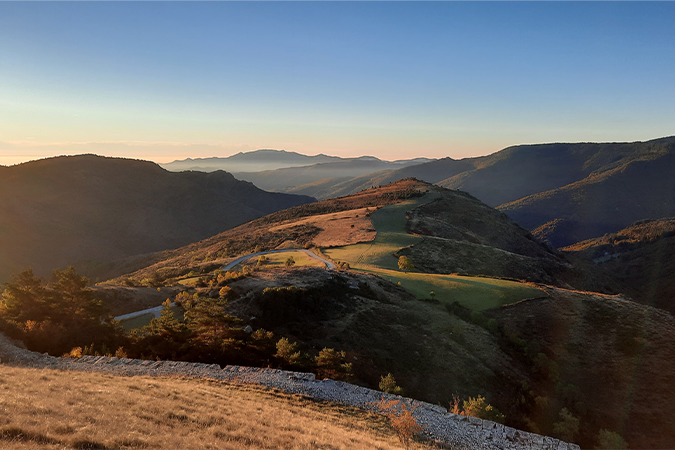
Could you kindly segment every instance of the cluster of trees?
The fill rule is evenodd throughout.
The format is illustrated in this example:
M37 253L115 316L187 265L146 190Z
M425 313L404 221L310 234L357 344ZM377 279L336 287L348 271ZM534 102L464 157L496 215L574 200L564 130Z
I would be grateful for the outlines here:
M10 336L23 341L30 350L74 357L90 354L114 355L134 358L172 360L214 363L222 365L234 364L288 368L316 372L318 376L345 379L353 375L351 364L346 362L346 352L325 348L315 356L300 352L297 344L263 329L253 330L240 319L228 313L228 302L234 294L229 286L221 286L218 297L214 298L183 292L175 297L177 307L172 307L169 298L165 303L159 318L155 318L145 327L126 333L88 288L89 280L77 274L73 267L61 271L57 269L48 281L36 277L30 269L15 276L5 285L0 298L0 330ZM238 278L238 274L222 272L214 276L215 286Z
M35 276L30 269L13 276L11 281L5 284L0 299L0 329L12 337L22 340L31 350L58 355L68 351L74 346L93 343L97 347L114 348L124 340L124 332L113 320L102 304L87 287L89 280L78 275L72 266L65 270L55 270L48 282Z

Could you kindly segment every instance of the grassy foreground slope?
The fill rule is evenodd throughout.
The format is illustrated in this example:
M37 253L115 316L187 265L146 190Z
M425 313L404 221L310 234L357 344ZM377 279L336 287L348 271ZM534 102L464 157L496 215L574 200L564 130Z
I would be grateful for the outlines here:
M124 377L95 373L64 373L56 370L23 368L0 365L0 447L18 449L108 448L273 449L394 449L401 448L397 438L381 416L357 409L260 388L205 380L155 377ZM413 448L423 448L416 443Z

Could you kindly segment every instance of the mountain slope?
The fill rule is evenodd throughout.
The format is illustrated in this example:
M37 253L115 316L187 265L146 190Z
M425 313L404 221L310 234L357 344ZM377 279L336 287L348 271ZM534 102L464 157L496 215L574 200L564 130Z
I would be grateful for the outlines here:
M527 145L511 147L488 156L475 159L476 169L452 176L437 183L445 187L467 191L489 205L494 206L517 200L526 196L562 187L589 177L623 166L632 162L654 160L672 153L675 142L675 138L671 137L644 142L622 143L592 143Z
M418 207L408 213L407 231L423 238L421 242L400 250L398 254L410 257L418 270L430 273L458 273L513 278L562 286L598 290L602 285L593 281L592 273L585 273L579 268L575 267L563 255L543 244L503 213L486 205L470 195L459 191L444 190L445 194L437 200Z
M594 173L582 180L557 189L532 195L513 202L498 207L522 225L531 230L541 239L547 240L557 247L567 246L576 242L619 230L640 219L675 216L675 143L669 145L669 153L656 155L652 158L632 160L599 173Z
M330 224L345 217L339 213L350 211L354 213L350 216L366 216L371 211L407 198L421 196L430 186L417 180L407 179L378 188L366 190L346 197L324 200L287 209L270 214L208 238L174 250L163 251L157 258L157 262L147 267L111 281L112 284L120 284L129 279L137 283L145 279L155 279L164 280L185 274L191 271L212 270L211 266L219 267L230 258L260 251L271 250L286 245L298 247L314 245L322 246L327 242L336 240L324 235L330 232ZM349 240L331 245L340 245L350 244L354 241ZM353 231L368 231L356 229Z
M675 420L668 412L675 398L671 386L675 371L675 321L672 315L664 311L629 301L622 297L550 288L546 288L548 296L516 303L485 312L486 317L495 318L505 339L501 348L509 355L511 363L521 367L520 376L526 375L528 381L514 391L505 386L518 379L507 373L503 385L497 392L511 400L503 413L527 417L526 421L543 431L560 419L559 412L563 406L580 419L579 436L574 440L584 448L596 448L598 430L604 429L620 433L632 448L657 449L673 448L675 444Z
M92 154L39 160L7 168L0 182L0 249L0 279L7 279L10 272L32 266L37 273L45 274L56 268L86 260L102 260L120 258L185 245L276 210L313 201L311 197L267 193L222 171L208 174L195 172L171 173L150 162L134 160L98 157Z
M337 177L329 178L286 190L297 193L314 194L318 197L349 194L353 190L386 183L410 176L448 188L464 190L490 206L496 206L525 228L532 230L538 238L549 241L553 246L563 246L610 232L615 232L639 219L666 217L675 214L675 136L643 142L621 143L563 143L513 146L488 156L458 160L447 158L415 165L392 171L382 171L350 179Z
M426 193L439 198L409 211L401 211L401 217L407 232L422 237L421 241L399 250L395 256L405 255L411 258L417 271L435 274L461 273L471 275L510 278L551 284L562 287L617 292L617 287L597 277L593 265L582 261L577 266L563 255L542 243L504 214L488 206L466 193L446 189L410 178L341 198L325 200L277 212L190 245L158 254L155 263L143 269L111 281L114 285L132 281L136 284L152 279L160 281L174 278L194 271L211 270L231 258L256 251L308 246L339 247L363 242L368 251L377 253L373 246L376 235L369 215L379 208L411 198L418 198ZM356 235L361 236L360 240L337 238L333 230L335 226L346 228ZM347 255L331 257L357 265ZM395 266L396 262L393 254L386 254ZM361 224L359 217L367 219L368 226ZM351 251L353 257L359 256L356 248Z
M640 221L620 231L577 243L562 249L566 254L576 258L582 258L592 263L608 277L620 283L622 291L638 302L664 309L675 315L675 261L672 257L675 253L675 218L656 220L646 220Z
M283 192L310 195L318 199L323 199L348 195L373 186L383 185L411 177L431 183L435 183L445 179L451 174L460 173L474 168L474 159L454 160L449 157L438 160L431 161L419 159L397 162L399 166L405 163L405 167L397 168L390 165L386 169L375 172L367 172L362 175L351 177L341 176L334 173L326 173L325 178L283 189Z

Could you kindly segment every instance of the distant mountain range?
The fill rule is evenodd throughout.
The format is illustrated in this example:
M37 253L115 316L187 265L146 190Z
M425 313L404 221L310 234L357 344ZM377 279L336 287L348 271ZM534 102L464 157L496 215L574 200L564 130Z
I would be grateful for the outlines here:
M164 168L171 171L184 171L188 170L208 172L223 170L235 174L241 174L238 178L248 181L254 181L243 176L244 173L261 172L298 167L305 168L319 164L324 166L318 171L327 170L330 166L325 165L332 163L348 163L340 168L342 176L356 176L366 172L359 170L359 164L365 164L369 171L402 167L407 165L424 163L432 160L427 158L418 158L410 160L390 161L383 161L373 156L365 156L354 158L344 158L322 154L311 156L283 150L262 149L250 152L241 152L229 157L216 157L179 160L160 165ZM258 182L261 177L256 177Z
M515 221L556 247L566 246L578 241L617 231L640 219L675 216L675 136L643 142L621 143L560 143L513 146L487 156L461 159L411 160L388 162L369 157L318 163L307 166L282 168L255 173L234 173L235 177L247 180L266 190L307 195L320 199L342 196L409 177L467 192L484 202L505 212ZM231 157L254 159L270 155L298 161L296 154L286 152L264 153L260 151Z
M621 230L638 220L675 216L675 136L644 142L622 143L563 143L513 146L485 157L430 160L423 158L388 162L373 157L339 158L325 155L309 156L278 150L260 150L224 158L189 159L164 165L172 169L203 167L211 173L200 171L170 172L150 162L98 157L91 155L53 158L9 167L0 166L0 206L5 213L0 218L0 244L4 250L0 256L0 279L6 279L8 272L30 265L42 272L80 260L108 260L181 246L223 231L267 213L314 200L342 196L409 177L468 192L479 200L508 214L510 218L556 248ZM301 195L305 197L266 193L257 188ZM236 176L218 170L227 166ZM250 180L254 185L236 179Z
M178 173L170 172L151 162L137 160L82 155L45 159L0 169L0 281L6 280L10 273L30 267L43 276L55 268L88 260L104 261L177 247L205 238L274 211L314 201L312 197L266 192L247 182L236 180L231 174L220 171L212 173L190 172ZM98 273L101 277L115 275L110 273Z

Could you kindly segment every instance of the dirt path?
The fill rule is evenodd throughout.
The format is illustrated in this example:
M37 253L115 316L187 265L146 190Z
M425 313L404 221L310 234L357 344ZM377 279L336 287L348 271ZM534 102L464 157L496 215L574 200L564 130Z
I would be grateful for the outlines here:
M310 257L321 262L325 264L327 269L331 270L335 269L335 264L332 262L325 259L306 249L281 249L277 250L266 251L254 253L240 257L236 259L228 264L224 266L222 270L226 271L234 267L238 264L248 259L258 256L275 253L292 252L303 252Z
M134 312L118 316L113 319L118 320L125 320L140 316L146 314L153 314L154 318L159 318L164 305L162 305ZM175 306L175 302L171 302L171 306Z

